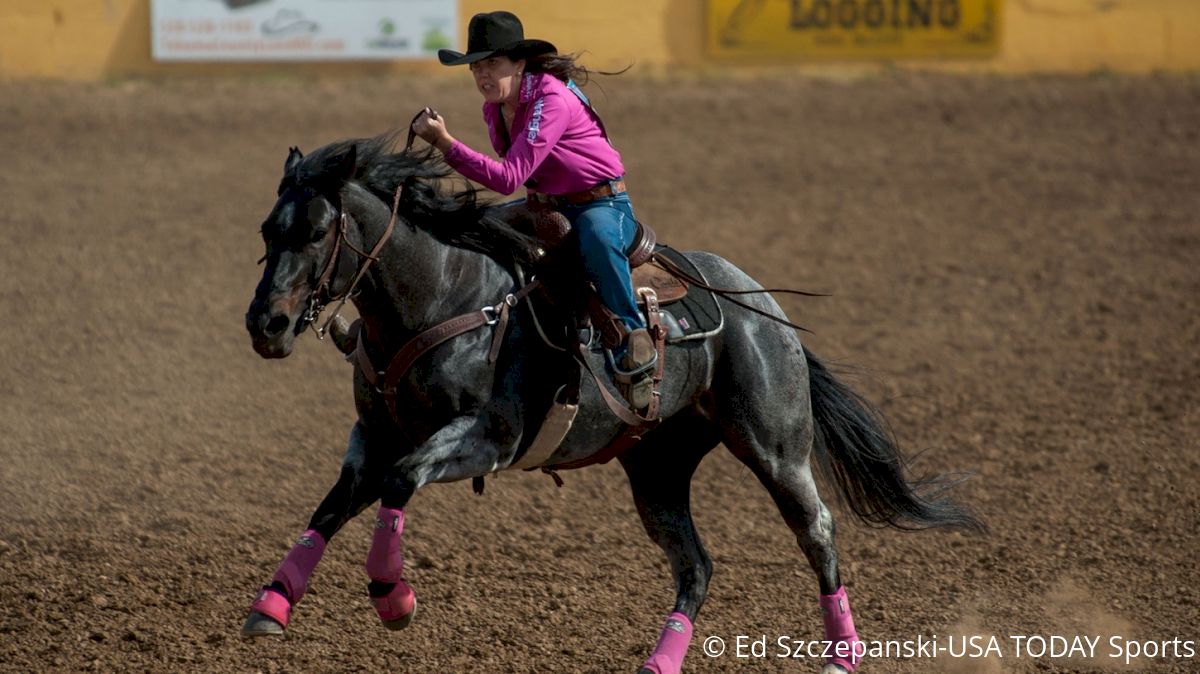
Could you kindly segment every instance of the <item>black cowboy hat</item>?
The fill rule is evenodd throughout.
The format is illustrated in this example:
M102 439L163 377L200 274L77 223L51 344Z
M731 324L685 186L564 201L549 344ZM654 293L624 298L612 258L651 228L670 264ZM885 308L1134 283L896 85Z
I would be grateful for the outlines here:
M506 11L475 14L469 22L467 52L464 54L443 48L438 51L438 57L441 63L448 66L468 64L501 54L515 58L519 58L556 52L556 46L543 40L525 39L522 25L518 17Z

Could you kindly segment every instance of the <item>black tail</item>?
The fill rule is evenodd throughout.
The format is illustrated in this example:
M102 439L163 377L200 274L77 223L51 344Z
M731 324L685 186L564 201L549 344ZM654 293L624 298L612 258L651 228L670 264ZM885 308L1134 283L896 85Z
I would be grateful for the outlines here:
M811 400L818 464L839 486L845 502L855 515L867 524L907 530L946 527L986 532L986 525L974 516L968 508L954 503L944 496L957 481L941 475L909 481L906 463L876 408L836 378L815 356L805 349L810 376Z

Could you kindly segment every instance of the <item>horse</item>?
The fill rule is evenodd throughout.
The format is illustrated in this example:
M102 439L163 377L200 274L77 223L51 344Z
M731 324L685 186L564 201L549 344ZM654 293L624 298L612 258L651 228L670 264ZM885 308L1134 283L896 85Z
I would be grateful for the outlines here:
M436 483L475 479L519 464L562 385L562 373L574 354L545 338L532 308L515 296L523 285L522 265L536 264L542 250L528 231L491 216L497 206L468 186L446 184L451 172L433 149L395 151L396 134L337 141L307 154L291 147L274 205L262 225L265 269L244 319L254 350L264 358L285 358L328 303L351 301L362 321L352 345L361 366L355 368L353 387L357 414L337 481L310 517L309 525L253 602L241 633L247 637L283 634L328 543L347 522L378 501L372 545L365 562L370 600L385 627L402 630L416 615L416 595L403 574L402 536L407 504L418 489ZM826 471L853 515L870 525L909 529L954 528L982 532L986 525L947 493L959 479L949 474L916 479L877 409L838 379L801 341L774 298L764 293L721 298L725 326L714 336L672 345L664 353L658 423L619 456L645 531L667 556L677 590L675 604L640 674L678 674L713 570L693 521L689 497L691 477L702 459L720 443L755 475L774 501L816 575L827 645L824 674L853 671L864 655L839 570L834 521L814 481L814 466ZM582 378L576 420L553 452L535 466L549 470L593 458L622 434L624 425L601 400L604 382ZM713 286L760 292L763 287L727 260L706 251L684 254ZM457 334L428 341L400 374L382 382L378 367L434 327L464 316L479 318ZM588 367L604 372L605 360L598 349L579 350Z

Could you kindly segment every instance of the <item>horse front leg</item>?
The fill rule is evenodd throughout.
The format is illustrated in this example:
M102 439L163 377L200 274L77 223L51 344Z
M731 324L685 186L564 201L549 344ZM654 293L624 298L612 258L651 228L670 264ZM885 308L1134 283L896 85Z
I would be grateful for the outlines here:
M276 570L269 584L263 587L252 605L241 632L244 637L281 635L289 623L292 611L306 592L310 577L321 558L327 543L346 523L379 497L383 473L376 458L368 454L365 429L357 423L352 429L339 478L312 515L308 526Z
M369 578L368 593L383 626L393 630L403 629L411 623L416 609L415 593L403 576L404 559L401 540L405 518L405 507L418 488L431 482L448 482L484 475L494 470L501 455L501 444L489 439L486 432L489 425L484 417L459 417L436 433L424 444L411 454L404 457L389 470L383 482L371 549L366 560L366 570Z

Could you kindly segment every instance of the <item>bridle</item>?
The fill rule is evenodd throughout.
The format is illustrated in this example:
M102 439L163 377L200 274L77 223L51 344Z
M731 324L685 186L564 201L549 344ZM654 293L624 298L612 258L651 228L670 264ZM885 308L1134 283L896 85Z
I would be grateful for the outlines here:
M326 262L323 270L317 282L312 285L313 290L309 295L306 309L301 319L305 322L306 326L311 326L318 318L325 305L319 298L323 296L329 297L331 292L331 279L334 270L338 265L342 242L345 237L347 215L343 210L337 219L334 231L335 240L333 249ZM322 330L315 329L319 338Z
M309 327L314 326L326 306L337 301L337 305L326 321L319 327L312 328L320 341L328 334L330 325L335 321L344 305L353 294L372 263L378 260L378 256L386 242L390 239L397 220L399 203L403 188L402 185L397 187L390 216L386 228L370 252L363 251L349 239L347 222L350 218L344 209L336 220L334 235L335 241L333 249L318 280L308 298L308 305L301 319ZM341 248L343 244L359 256L360 260L358 271L345 291L335 297L332 291L332 277L340 258Z

